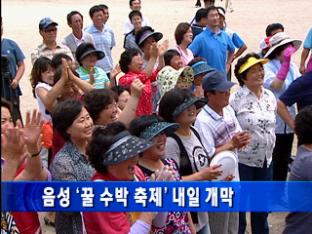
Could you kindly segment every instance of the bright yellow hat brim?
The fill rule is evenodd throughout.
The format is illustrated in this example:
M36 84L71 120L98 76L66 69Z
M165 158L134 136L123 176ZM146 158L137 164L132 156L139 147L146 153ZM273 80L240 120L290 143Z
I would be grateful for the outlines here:
M239 74L243 73L245 71L254 65L260 63L264 64L268 62L270 60L266 59L258 59L254 57L250 57L240 68L239 70Z

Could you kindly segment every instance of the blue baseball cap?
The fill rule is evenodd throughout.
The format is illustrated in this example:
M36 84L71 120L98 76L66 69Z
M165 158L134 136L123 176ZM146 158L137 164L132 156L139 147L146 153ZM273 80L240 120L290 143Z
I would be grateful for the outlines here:
M50 26L56 26L59 24L57 23L50 18L48 17L44 17L46 18L41 19L39 23L39 30L44 30L48 28Z
M215 91L226 91L230 89L236 83L231 82L227 80L224 74L218 71L212 71L205 75L203 79L202 86L205 92L214 90Z

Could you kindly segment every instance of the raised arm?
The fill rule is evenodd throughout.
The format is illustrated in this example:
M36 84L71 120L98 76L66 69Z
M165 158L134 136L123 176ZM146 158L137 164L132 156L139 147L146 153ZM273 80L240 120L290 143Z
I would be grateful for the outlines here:
M26 120L25 125L22 129L20 125L20 127L23 135L23 139L27 147L28 156L25 169L22 172L15 180L46 180L48 177L48 170L43 167L41 159L39 155L42 147L42 140L41 131L43 123L41 119L41 113L36 110L33 110L32 115L28 111L26 114Z
M123 122L126 126L129 126L130 122L136 117L136 111L139 99L143 90L145 86L139 79L136 79L132 82L131 87L131 95L124 109L121 113L119 119L119 121Z

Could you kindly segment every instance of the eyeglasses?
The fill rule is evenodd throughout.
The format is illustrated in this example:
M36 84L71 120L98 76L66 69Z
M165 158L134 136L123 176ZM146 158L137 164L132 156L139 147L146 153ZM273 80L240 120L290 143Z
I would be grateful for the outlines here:
M56 32L57 30L57 28L52 28L50 29L43 30L46 32L44 33Z

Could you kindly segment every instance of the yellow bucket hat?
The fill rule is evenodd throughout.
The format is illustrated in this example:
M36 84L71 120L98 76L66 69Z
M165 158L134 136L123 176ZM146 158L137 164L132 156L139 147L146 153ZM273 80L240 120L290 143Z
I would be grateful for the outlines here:
M260 63L264 64L268 62L270 60L266 59L258 59L254 57L250 57L243 65L242 64L239 70L239 74L243 73L245 71L254 65Z

